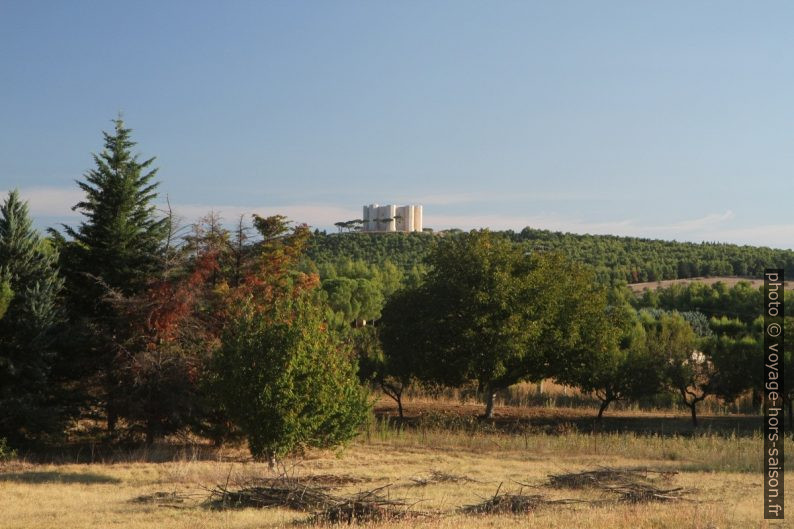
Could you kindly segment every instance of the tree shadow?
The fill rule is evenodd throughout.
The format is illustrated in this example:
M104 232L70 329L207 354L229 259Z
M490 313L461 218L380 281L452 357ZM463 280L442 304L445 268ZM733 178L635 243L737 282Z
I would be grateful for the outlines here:
M406 417L399 423L402 428L419 428L434 427L444 429L464 431L496 431L509 434L542 433L553 435L563 435L571 432L620 434L625 433L662 437L688 437L700 435L751 437L758 434L761 426L759 417L747 415L731 415L721 416L703 415L699 417L699 425L695 428L688 414L670 415L634 415L618 412L613 415L606 414L601 421L597 421L593 410L584 409L571 412L565 409L553 410L549 414L532 415L533 409L523 408L499 408L494 418L486 419L482 417L480 407L453 408L441 406L421 405L406 408ZM382 407L375 410L376 419L394 421L392 407Z
M30 471L28 472L20 472L0 473L0 482L10 482L34 484L46 484L50 483L73 484L114 484L121 483L120 479L96 473L77 473L53 471Z
M138 443L80 442L60 445L54 445L36 448L24 453L24 459L33 463L46 464L90 464L137 463L163 463L179 461L207 461L246 462L252 460L246 451L239 450L236 445L220 448L208 445L171 443L163 442L151 446Z

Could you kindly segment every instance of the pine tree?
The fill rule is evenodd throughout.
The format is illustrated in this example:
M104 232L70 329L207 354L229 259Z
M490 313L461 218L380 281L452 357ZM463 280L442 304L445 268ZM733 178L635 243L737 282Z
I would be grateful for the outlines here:
M51 430L58 413L49 405L50 388L48 382L55 355L52 346L53 332L60 319L58 297L64 285L56 267L57 253L42 240L32 224L26 203L22 202L17 191L12 191L0 208L0 302L5 310L0 323L0 423L0 435L15 439Z
M7 278L3 277L0 280L0 319L2 319L6 312L10 303L13 298L14 294L10 286L10 282Z
M92 366L98 369L101 379L98 390L94 388L94 396L105 404L109 431L114 430L118 412L115 403L121 390L118 371L123 360L118 345L124 340L125 323L108 299L110 294L133 296L143 291L150 279L162 272L164 243L167 238L170 218L158 216L154 204L158 183L153 181L158 170L152 167L153 157L141 162L131 149L137 144L131 140L131 131L120 118L114 120L115 129L113 133L104 132L104 151L93 156L96 167L86 173L83 181L77 183L85 193L85 199L72 208L87 217L76 229L64 225L66 232L73 240L65 244L64 262L68 283L71 313L76 328L83 329L82 335L76 337L73 348L83 361L77 363L87 369Z
M78 182L79 187L85 192L85 199L73 207L87 218L76 230L65 225L65 230L81 247L82 272L101 280L106 286L126 294L139 292L145 285L147 279L157 272L161 264L161 250L168 231L168 217L158 218L153 202L158 184L153 180L158 170L151 167L155 157L141 162L130 150L137 144L130 139L131 129L125 128L122 118L114 120L115 134L104 132L105 148L101 154L92 156L97 167L85 174L85 182Z

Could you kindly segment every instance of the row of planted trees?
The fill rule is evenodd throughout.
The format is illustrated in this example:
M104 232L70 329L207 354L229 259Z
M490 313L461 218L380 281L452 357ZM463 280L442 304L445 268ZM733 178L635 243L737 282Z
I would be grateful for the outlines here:
M659 304L692 309L693 298L716 312L719 300L757 298L756 315L762 310L760 294L739 283L732 294L722 286L675 288L675 292L636 298L625 286L609 289L596 283L592 270L552 252L531 253L485 230L444 239L430 254L430 270L423 284L397 292L385 305L379 331L382 349L369 355L369 373L397 403L402 416L402 394L413 382L454 387L473 383L486 400L485 416L492 416L496 394L516 383L550 378L593 394L601 401L598 419L613 401L646 400L662 393L673 393L690 409L693 423L697 425L697 405L710 395L730 403L747 390L762 391L762 319L754 318L707 317L697 310L663 310ZM794 319L788 316L786 329L794 329ZM791 363L791 345L787 347L785 361ZM736 307L722 305L729 314ZM703 300L704 288L712 294Z

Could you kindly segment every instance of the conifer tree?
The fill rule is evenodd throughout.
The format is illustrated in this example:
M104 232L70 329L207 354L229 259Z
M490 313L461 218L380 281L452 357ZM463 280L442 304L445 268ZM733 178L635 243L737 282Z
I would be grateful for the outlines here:
M152 182L158 170L150 167L156 158L141 161L131 152L136 143L131 140L131 129L125 127L122 118L114 120L115 129L113 134L104 132L105 149L93 157L96 167L85 174L85 181L77 183L85 193L85 199L72 208L87 217L77 229L66 226L66 231L80 247L82 272L102 280L108 287L127 293L134 293L141 290L149 277L157 272L161 264L161 250L168 231L168 218L158 216L153 201L156 197L157 182Z
M159 216L153 203L158 183L153 181L158 169L152 168L154 157L142 161L131 151L136 144L131 138L131 132L120 117L114 121L114 133L104 132L104 150L93 156L95 165L78 184L85 193L85 198L72 208L85 216L85 220L76 228L63 226L73 241L65 243L64 262L68 283L72 317L79 321L75 328L85 329L73 348L83 361L77 363L85 369L95 366L100 376L99 390L92 393L106 406L109 431L114 431L118 410L115 403L121 390L118 369L123 361L118 346L124 339L125 325L108 299L110 293L132 297L145 289L148 281L162 271L164 242L168 234L169 218Z
M10 281L4 277L0 279L0 319L2 319L5 314L12 299L14 294L10 287Z
M22 202L17 191L12 191L0 208L0 299L0 308L4 314L0 322L0 423L0 437L16 439L51 430L58 414L50 404L49 376L55 356L52 346L53 332L60 319L58 297L63 285L56 266L57 253L43 241L32 225L26 202Z

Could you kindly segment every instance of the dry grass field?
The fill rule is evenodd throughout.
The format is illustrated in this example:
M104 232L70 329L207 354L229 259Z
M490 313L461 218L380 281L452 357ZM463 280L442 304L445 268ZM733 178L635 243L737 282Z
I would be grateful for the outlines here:
M725 283L728 287L732 287L740 282L749 282L753 288L758 288L762 287L764 283L763 279L752 279L730 276L725 276L721 277L700 277L684 279L665 280L659 281L637 283L629 284L629 286L635 293L640 293L646 290L655 290L659 288L665 288L675 284L686 284L694 282L699 282L710 285L720 282ZM790 281L786 281L783 287L787 290L794 288L794 284Z
M556 418L557 427L533 426L533 418L553 420L546 410L498 409L500 418L524 427L507 428L502 424L483 425L469 419L476 412L446 407L433 411L428 403L408 405L416 420L412 427L399 428L384 420L372 424L353 444L337 452L311 452L305 458L287 461L277 472L327 488L328 493L342 496L385 486L379 493L406 503L399 511L425 515L363 523L365 527L490 528L536 527L541 528L710 528L772 527L761 520L761 435L709 426L709 422L728 418L705 418L705 427L695 434L685 432L686 418L648 414L611 417L601 432L582 432L571 411ZM135 450L93 451L89 447L41 456L26 456L0 465L0 528L81 528L85 527L162 528L268 528L305 526L312 513L278 508L209 508L210 489L220 485L232 490L276 474L265 465L251 461L242 447L215 450L202 446L159 445ZM603 487L555 488L548 483L548 475L598 469L605 467L677 471L663 482L664 489L681 489L682 500L629 502ZM542 497L539 505L522 514L463 514L459 509L491 499L497 492ZM667 430L643 433L630 427L639 416L645 426L667 422ZM432 413L450 420L421 421Z

